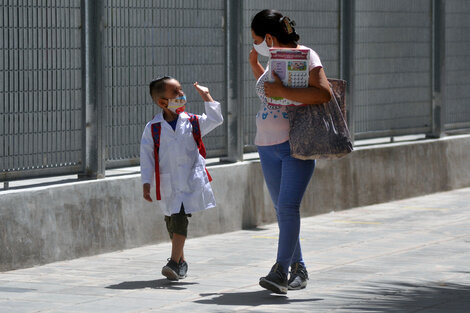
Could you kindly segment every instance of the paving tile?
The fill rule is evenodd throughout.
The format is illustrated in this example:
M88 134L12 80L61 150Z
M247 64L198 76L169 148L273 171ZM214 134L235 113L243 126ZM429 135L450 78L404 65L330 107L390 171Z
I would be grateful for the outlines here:
M321 215L302 219L301 243L310 278L308 288L298 291L289 291L287 296L274 295L258 286L259 277L266 275L276 258L278 225L265 225L256 229L189 239L184 252L189 264L188 278L177 282L170 282L161 276L160 271L170 253L170 243L164 243L30 268L0 273L0 313L23 312L53 313L104 312L250 312L417 312L467 312L470 305L470 201L470 188L452 191Z

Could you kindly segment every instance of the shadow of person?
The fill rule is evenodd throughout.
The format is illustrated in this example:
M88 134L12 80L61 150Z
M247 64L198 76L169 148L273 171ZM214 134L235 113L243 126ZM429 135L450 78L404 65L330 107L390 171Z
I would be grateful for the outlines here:
M271 304L286 304L298 302L310 302L324 300L319 298L305 299L290 299L284 295L273 295L270 291L266 290L262 290L258 291L251 292L231 293L214 293L200 294L201 297L209 297L214 296L213 298L207 299L203 299L195 300L194 302L202 304L229 305L233 305L237 306L242 305L246 305L253 306Z
M132 281L124 282L114 285L107 286L106 288L111 289L119 289L130 290L150 288L153 289L163 289L178 290L182 290L187 289L181 286L194 285L199 283L193 282L171 281L167 279L157 279L159 280L143 281Z
M470 285L462 284L441 281L416 283L389 281L381 281L368 283L361 288L346 289L341 291L344 299L351 299L355 302L348 305L348 312L354 312L428 312L465 313L470 312ZM357 301L358 298L363 299L367 299L367 301Z

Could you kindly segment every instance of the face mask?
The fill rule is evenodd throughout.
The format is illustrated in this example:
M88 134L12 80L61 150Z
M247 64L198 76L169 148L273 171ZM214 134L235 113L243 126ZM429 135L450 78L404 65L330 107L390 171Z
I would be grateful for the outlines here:
M266 42L266 39L264 39L262 43L258 44L253 43L253 46L254 48L260 55L268 57L270 56L269 48Z
M179 114L183 112L184 112L185 108L186 100L186 96L184 95L174 99L168 99L168 109L173 112Z

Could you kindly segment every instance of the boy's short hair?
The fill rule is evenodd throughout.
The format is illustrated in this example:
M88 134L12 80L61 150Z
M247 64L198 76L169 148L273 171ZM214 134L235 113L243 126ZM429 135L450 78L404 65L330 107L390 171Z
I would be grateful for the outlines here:
M175 79L169 76L162 76L164 77L160 77L153 81L149 84L149 92L152 97L153 94L157 95L158 99L162 98L163 97L166 90L166 81L173 79Z

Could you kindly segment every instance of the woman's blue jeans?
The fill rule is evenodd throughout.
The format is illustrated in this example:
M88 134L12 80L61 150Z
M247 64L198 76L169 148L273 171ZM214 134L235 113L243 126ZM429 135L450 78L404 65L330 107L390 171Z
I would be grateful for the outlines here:
M315 160L301 160L294 158L290 155L290 146L288 141L281 144L269 146L257 146L262 168L266 183L276 211L279 229L279 233L277 261L286 273L290 265L297 262L300 262L305 265L303 261L299 235L300 229L300 214L299 210L301 201L308 184L313 174L315 166Z

